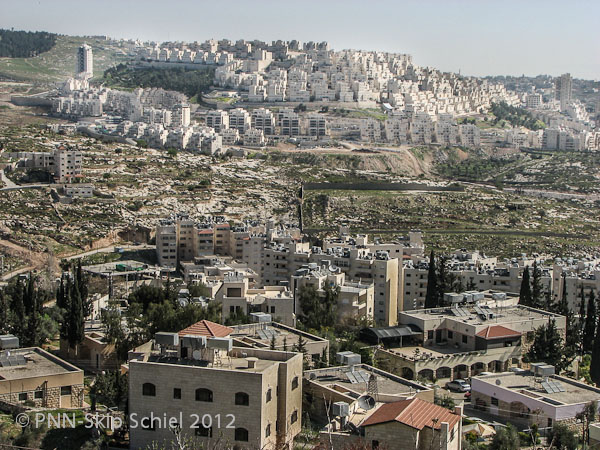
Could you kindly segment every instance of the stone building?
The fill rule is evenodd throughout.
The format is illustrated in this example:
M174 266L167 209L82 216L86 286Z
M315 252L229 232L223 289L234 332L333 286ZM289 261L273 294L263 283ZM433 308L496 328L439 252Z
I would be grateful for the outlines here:
M302 412L302 355L298 353L245 347L233 347L233 339L229 335L231 328L208 322L183 330L184 335L173 333L158 333L155 338L152 351L133 353L129 362L129 406L133 424L130 436L131 448L144 448L153 442L173 441L172 427L180 427L183 435L189 436L206 445L219 442L229 448L255 448L268 449L291 448L294 437L300 432Z
M409 331L398 347L390 345L377 351L377 360L388 370L409 379L450 379L465 378L484 372L503 372L512 367L521 365L521 358L533 340L535 330L553 319L560 334L565 335L566 325L566 318L560 315L520 305L511 305L511 298L492 300L491 304L485 304L485 294L481 294L481 303L423 310L404 311L399 314L399 325L405 326Z
M0 404L17 405L27 405L39 408L83 408L84 396L84 374L82 370L53 355L38 347L32 347L2 351L0 355Z

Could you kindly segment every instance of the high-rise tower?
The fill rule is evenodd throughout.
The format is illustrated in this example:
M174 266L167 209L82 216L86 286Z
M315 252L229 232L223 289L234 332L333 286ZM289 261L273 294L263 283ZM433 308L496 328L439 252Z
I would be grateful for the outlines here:
M78 49L77 56L76 70L77 74L90 78L93 76L93 60L92 47L86 44L82 44Z
M564 111L570 103L572 99L572 79L570 74L566 73L557 78L555 82L555 97L560 103L560 110Z

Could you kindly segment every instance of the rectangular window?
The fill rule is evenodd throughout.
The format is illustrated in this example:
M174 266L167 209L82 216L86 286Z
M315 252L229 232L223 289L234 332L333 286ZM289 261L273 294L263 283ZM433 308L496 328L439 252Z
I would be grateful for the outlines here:
M292 390L293 390L297 389L299 385L299 381L298 376L297 376L293 378L292 383Z
M26 401L27 399L27 393L25 392L21 393L19 393L18 396L18 400L21 401Z
M429 330L427 334L427 338L429 339L433 339L433 330Z
M491 397L491 404L495 406L498 406L499 404L498 399L494 397Z
M181 399L181 388L174 388L173 391L173 398L176 399Z
M462 338L462 342L466 344L468 340L468 339L467 335L463 335Z
M38 390L34 392L34 398L37 399L43 399L44 395L42 390Z
M448 334L448 339L453 339L453 332L449 330L448 329L447 336Z
M265 430L265 437L269 437L271 433L271 424L268 424Z
M60 391L60 395L62 396L71 395L72 390L71 387L72 386L62 386Z
M298 414L297 410L293 412L291 416L291 423L294 424L298 419Z

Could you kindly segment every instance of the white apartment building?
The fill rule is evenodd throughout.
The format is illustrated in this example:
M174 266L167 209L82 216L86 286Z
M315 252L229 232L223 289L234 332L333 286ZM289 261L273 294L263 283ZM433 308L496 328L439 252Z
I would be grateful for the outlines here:
M360 132L361 140L371 142L382 142L382 131L381 127L382 123L376 119L369 118L367 119L363 119L360 124Z
M250 147L264 147L266 144L265 136L263 130L261 129L250 128L244 133L243 138L243 145Z
M279 135L289 137L296 137L301 135L301 122L300 115L296 112L289 108L284 108L277 113L278 118Z
M460 124L459 129L460 141L463 146L471 148L477 148L481 146L480 129L476 125L470 124Z
M207 112L206 117L206 126L213 128L216 132L220 132L225 129L229 128L229 116L227 112L222 110L212 110Z
M276 135L276 122L274 114L268 109L263 108L259 108L252 111L251 116L251 121L253 129L261 130L265 136L272 136Z
M543 102L542 99L542 95L538 93L531 93L526 95L526 107L530 109L537 109L541 107Z
M239 108L228 111L229 119L229 128L237 129L240 135L243 135L246 131L252 127L252 122L250 114L245 109Z
M307 119L308 136L316 138L318 140L324 138L329 135L327 121L324 115L317 113L309 113Z

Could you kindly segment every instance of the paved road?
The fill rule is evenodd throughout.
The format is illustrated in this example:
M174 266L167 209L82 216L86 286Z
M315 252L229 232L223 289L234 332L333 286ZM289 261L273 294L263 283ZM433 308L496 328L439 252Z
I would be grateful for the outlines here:
M0 280L5 281L9 280L14 277L20 274L24 273L29 272L35 269L35 267L33 266L27 266L7 273L0 276Z
M1 172L0 170L0 178L1 180L4 184L5 185L4 189L16 188L17 186L14 182L7 177L3 169Z

